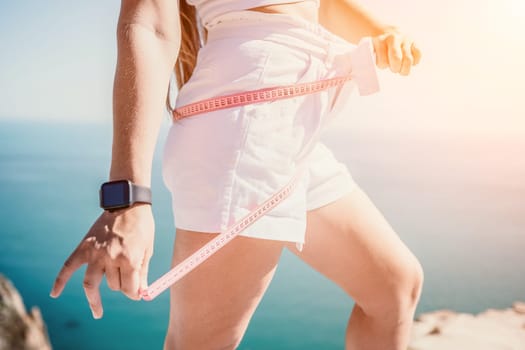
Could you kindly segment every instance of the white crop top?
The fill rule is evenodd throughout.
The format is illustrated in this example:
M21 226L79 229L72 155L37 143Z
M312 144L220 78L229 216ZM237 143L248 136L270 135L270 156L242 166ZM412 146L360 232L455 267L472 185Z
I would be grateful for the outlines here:
M195 6L197 13L203 24L206 27L215 17L231 11L235 11L244 10L261 6L308 1L315 1L319 8L320 0L186 0L188 4Z

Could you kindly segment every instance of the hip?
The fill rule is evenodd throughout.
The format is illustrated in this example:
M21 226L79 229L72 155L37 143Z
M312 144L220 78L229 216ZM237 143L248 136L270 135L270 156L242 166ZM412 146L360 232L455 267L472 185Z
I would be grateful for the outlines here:
M199 51L195 68L191 78L180 90L177 97L176 106L181 106L212 97L268 87L295 84L348 74L350 70L349 62L337 61L336 57L341 53L347 52L355 46L325 29L320 24L307 21L297 16L286 14L264 13L253 11L235 11L218 17L210 25L206 43Z

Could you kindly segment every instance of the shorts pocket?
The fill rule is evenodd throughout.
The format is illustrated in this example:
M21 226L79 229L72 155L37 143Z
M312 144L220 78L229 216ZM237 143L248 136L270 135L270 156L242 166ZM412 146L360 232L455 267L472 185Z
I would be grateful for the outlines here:
M262 78L267 67L270 51L262 40L248 40L244 38L230 38L226 40L220 40L206 44L199 52L197 64L190 79L178 92L176 105L179 107L202 100L261 88Z
M319 68L321 61L308 52L304 52L286 48L285 49L277 47L271 50L266 60L264 68L260 78L261 82L264 86L276 86L291 85L306 82L313 82L319 79Z

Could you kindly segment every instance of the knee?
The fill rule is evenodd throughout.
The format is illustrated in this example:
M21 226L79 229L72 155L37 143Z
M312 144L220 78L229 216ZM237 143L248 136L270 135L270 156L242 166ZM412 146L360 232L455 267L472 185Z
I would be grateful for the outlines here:
M360 305L366 313L386 319L392 318L398 320L401 318L408 317L412 318L414 313L422 291L424 276L423 268L417 259L413 256L407 261L398 263L394 266L390 267L388 276L383 281L382 288L379 288L372 301L366 305Z
M413 257L406 262L396 267L397 271L393 271L392 275L394 278L391 282L390 288L386 288L384 295L385 301L390 305L393 312L403 312L407 310L414 310L419 300L421 293L423 284L424 276L423 268L417 258Z
M414 257L413 261L408 269L409 276L408 281L406 288L408 290L408 294L406 297L406 304L411 308L415 308L420 298L423 286L424 278L424 272L421 264L418 259Z

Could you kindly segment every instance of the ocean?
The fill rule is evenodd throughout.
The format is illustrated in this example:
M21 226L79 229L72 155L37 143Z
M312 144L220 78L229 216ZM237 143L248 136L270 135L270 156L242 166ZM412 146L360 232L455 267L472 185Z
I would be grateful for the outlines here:
M332 130L322 137L339 159L347 164L354 178L367 193L406 244L420 260L425 272L425 283L417 313L446 308L464 312L479 312L487 308L508 308L515 300L525 300L525 137L517 135L429 132L423 133L380 130ZM135 302L101 285L105 316L100 320L93 320L82 289L83 268L74 275L59 299L49 298L49 292L56 274L64 261L101 212L98 206L98 188L107 178L110 162L111 124L13 121L0 121L0 272L12 280L21 293L27 306L40 306L54 349L161 349L168 319L168 292L151 302ZM275 277L256 312L240 347L245 350L272 349L342 349L346 323L353 304L352 300L328 280L285 251ZM169 268L175 228L170 205L170 195L163 185L160 173L160 153L167 129L167 121L162 128L155 158L152 189L155 200L153 207L156 224L155 254L151 262L149 280L154 280Z

